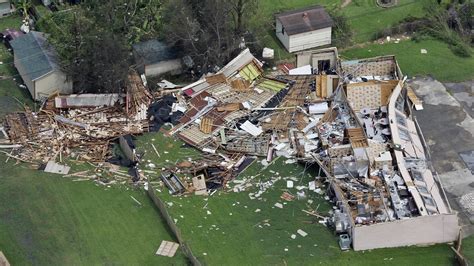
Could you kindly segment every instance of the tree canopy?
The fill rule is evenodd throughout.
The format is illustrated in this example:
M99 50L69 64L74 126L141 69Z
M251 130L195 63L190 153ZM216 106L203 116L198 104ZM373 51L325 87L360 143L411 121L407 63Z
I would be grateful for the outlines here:
M127 83L129 68L131 64L130 57L130 49L132 44L144 39L157 37L160 27L160 10L161 4L159 0L138 0L134 1L122 0L84 0L81 4L65 11L55 12L48 16L41 19L39 25L41 29L49 34L49 40L59 53L62 67L69 78L73 81L75 92L79 93L84 92L98 93L107 92L120 92Z
M231 57L235 55L242 41L241 37L246 28L245 20L245 16L253 13L254 8L257 2L256 0L173 0L166 3L163 8L163 20L167 22L163 27L165 39L170 43L179 47L183 54L191 57L200 71L204 73L209 71L213 71L217 67L222 67Z

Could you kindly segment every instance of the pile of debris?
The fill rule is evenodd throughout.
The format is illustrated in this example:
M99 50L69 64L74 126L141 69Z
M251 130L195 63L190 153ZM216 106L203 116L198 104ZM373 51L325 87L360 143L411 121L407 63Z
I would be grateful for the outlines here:
M214 155L212 164L201 162L202 167L215 166L227 169L216 176L204 176L207 184L217 181L221 186L236 177L236 169L247 166L256 157L264 157L267 164L276 156L312 160L319 143L316 125L328 109L328 91L336 90L331 85L322 87L320 80L322 76L314 75L289 75L272 77L264 76L262 65L247 49L243 51L234 59L215 74L207 76L181 89L183 96L172 106L179 106L179 111L183 113L178 122L168 134L177 136L190 145L200 150L206 155ZM178 169L170 169L176 173L184 173L194 175L182 167ZM237 192L245 188L236 187ZM194 171L200 168L193 166ZM330 84L337 84L336 80Z
M2 132L7 143L13 145L14 149L7 156L25 162L41 165L53 160L63 162L66 157L74 160L92 162L104 162L110 155L110 143L120 136L130 134L134 135L149 131L149 125L147 115L147 110L152 100L151 96L141 81L140 77L136 73L131 75L130 89L126 95L114 94L84 94L50 97L44 104L43 108L36 113L29 110L8 114L5 118Z
M233 179L257 157L264 167L274 162L274 157L286 157L288 162L317 163L326 176L332 198L336 204L332 219L323 219L332 223L338 233L349 233L356 230L364 230L363 225L377 224L383 226L393 221L415 219L422 216L435 217L422 221L435 223L437 215L451 215L426 161L425 149L412 113L413 107L421 109L421 104L412 93L405 88L402 74L394 57L389 56L342 62L337 57L337 52L313 51L298 56L316 65L300 66L284 75L270 77L264 75L263 64L246 49L215 74L205 76L193 83L163 97L154 103L138 75L132 76L128 94L58 96L50 99L39 113L28 111L8 115L4 123L4 133L11 144L16 145L9 156L18 160L43 164L68 156L74 159L102 163L109 155L109 143L120 136L158 130L166 123L173 125L168 133L203 152L202 160L181 162L172 167L162 168L161 180L172 194L193 193L200 195L213 194L219 187L232 188L227 184L234 180L232 191L239 192L257 185L258 192L249 194L250 199L257 199L278 180L286 180L289 189L295 180L275 174L270 180L257 180L256 176L240 180ZM127 158L134 162L139 161L133 148L121 137L121 146L125 147ZM302 186L295 195L287 192L282 195L284 202L306 197ZM307 185L311 190L321 194L321 187L314 182ZM139 180L142 173L133 165L134 181ZM323 70L328 63L332 65L330 70ZM361 249L367 246L353 246ZM57 167L51 164L48 169Z
M332 200L336 203L333 220L340 233L347 233L351 230L358 230L360 225L383 224L393 221L440 215L449 213L432 173L427 166L425 151L416 124L412 117L412 108L421 109L421 103L404 86L403 76L394 57L386 56L360 60L340 62L336 52L314 51L298 55L298 60L306 60L314 65L299 66L285 75L269 77L265 76L260 62L245 50L214 75L207 76L194 83L182 88L183 97L178 103L184 114L169 133L176 136L206 154L219 155L213 165L236 160L225 160L242 155L260 157L263 166L273 163L275 157L285 157L292 162L317 163L326 175ZM219 180L219 184L225 184L236 176L230 171L223 170L215 175L203 176L204 182ZM252 198L257 198L282 177L277 175L258 184L259 192L248 195ZM252 178L234 181L233 191L239 192L255 186L257 181ZM284 194L282 200L292 200L296 195ZM324 66L329 61L332 70L325 71ZM195 183L194 187L201 191L205 186ZM197 175L192 170L188 175ZM183 171L182 167L174 172ZM342 228L340 220L344 220Z

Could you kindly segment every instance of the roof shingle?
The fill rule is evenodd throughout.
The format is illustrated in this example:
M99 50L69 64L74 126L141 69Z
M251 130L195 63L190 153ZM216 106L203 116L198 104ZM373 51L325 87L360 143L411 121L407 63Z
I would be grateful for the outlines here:
M13 39L10 43L16 56L16 64L21 64L25 72L23 78L28 78L33 81L55 70L59 69L59 67L56 53L52 46L48 44L44 33L33 31Z
M284 12L276 14L275 16L281 23L284 28L284 31L289 35L293 35L325 28L332 26L333 22L331 18L324 8L320 6L312 6L306 8Z

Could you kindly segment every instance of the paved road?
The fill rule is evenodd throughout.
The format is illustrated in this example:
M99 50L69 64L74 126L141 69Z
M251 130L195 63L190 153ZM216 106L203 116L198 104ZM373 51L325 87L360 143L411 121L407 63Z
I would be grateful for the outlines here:
M473 82L467 82L455 84L447 84L451 91L443 84L429 77L418 77L408 81L416 93L423 101L424 111L414 111L431 152L433 166L438 173L446 191L452 208L459 211L465 234L474 234L474 123L472 105L474 99L473 90Z

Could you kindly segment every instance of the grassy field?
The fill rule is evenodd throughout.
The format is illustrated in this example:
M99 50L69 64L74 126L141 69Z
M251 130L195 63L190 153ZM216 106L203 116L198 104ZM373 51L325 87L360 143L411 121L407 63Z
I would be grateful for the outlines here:
M365 47L352 49L340 52L343 60L361 58L365 58L383 55L396 55L398 62L403 73L409 76L420 75L432 75L437 79L441 81L450 81L452 82L470 80L474 79L474 57L466 58L458 57L452 53L447 44L437 40L433 40L429 39L418 42L412 41L401 41L400 43L376 44L369 45ZM421 54L420 49L426 49L428 54Z
M371 0L354 0L342 10L347 17L354 32L354 41L357 43L366 42L372 40L375 34L384 29L397 24L405 18L410 17L424 17L423 4L424 1L404 0L400 0L398 5L392 8L381 8L376 5L375 1ZM291 1L275 0L260 0L256 18L250 21L252 28L260 37L263 41L264 45L275 49L275 55L277 59L287 59L292 57L283 47L275 36L274 29L274 14L283 11L300 8L313 5L320 5L324 6L328 9L338 8L343 1L325 0L316 1L312 0L295 0Z
M324 197L314 192L306 191L306 199L287 202L280 199L282 192L287 190L285 178L297 178L294 186L305 185L317 174L314 169L305 171L302 165L286 165L283 159L279 159L265 170L259 162L254 162L238 179L254 176L256 181L266 181L278 176L283 177L262 195L262 200L251 200L248 194L257 190L255 186L246 191L238 193L220 191L210 197L192 196L174 197L169 195L166 189L160 188L157 194L166 201L171 215L176 221L184 237L199 260L209 265L313 265L317 264L330 265L374 265L387 264L412 265L416 263L426 265L450 265L454 262L452 253L447 245L441 245L419 248L384 249L366 252L341 252L338 246L337 239L330 230L302 211L304 209L316 209L324 215L331 207ZM151 137L147 136L136 141L139 147L151 140L160 152L160 162L168 160L168 164L194 156L194 151L182 146L182 142L155 134ZM156 162L158 156L147 146L144 161ZM300 228L309 235L303 238L295 232ZM284 204L282 209L273 206L278 202ZM291 194L296 195L296 189L287 189ZM291 238L292 233L297 235L296 239ZM166 166L161 163L158 167Z
M162 240L173 240L155 208L143 190L129 188L124 186L102 187L88 181L80 182L73 182L68 178L28 169L26 164L15 165L10 162L4 163L6 157L2 155L0 159L0 234L0 248L13 265L105 265L186 265L185 257L179 251L173 259L154 255ZM140 206L131 199L131 195L144 205Z

